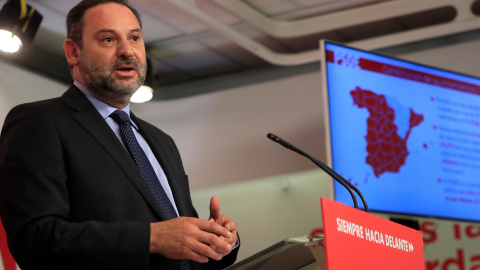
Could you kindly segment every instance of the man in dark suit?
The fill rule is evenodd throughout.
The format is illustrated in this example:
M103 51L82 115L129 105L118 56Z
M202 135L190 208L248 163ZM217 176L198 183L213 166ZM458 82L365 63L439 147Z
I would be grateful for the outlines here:
M136 117L129 110L129 98L144 81L146 72L146 59L140 19L137 12L123 0L85 0L72 9L67 18L68 38L63 45L75 82L61 97L17 106L7 115L0 139L0 214L7 233L9 248L21 268L25 270L32 269L222 269L234 263L239 247L235 222L221 213L218 199L213 197L210 203L210 220L200 220L192 204L188 182L179 153L172 139L160 130ZM125 130L115 115L127 115ZM135 153L139 149L148 162L139 161ZM149 168L150 175L145 174L145 165ZM152 186L160 187L160 192ZM137 147L131 146L132 140Z

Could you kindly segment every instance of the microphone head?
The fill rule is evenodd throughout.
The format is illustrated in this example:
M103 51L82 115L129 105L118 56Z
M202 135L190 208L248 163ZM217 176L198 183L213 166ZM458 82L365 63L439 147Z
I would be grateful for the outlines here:
M278 141L279 137L271 133L268 133L267 136L268 138L274 141Z
M283 146L290 150L296 149L296 147L295 147L289 143L285 141L279 137L271 133L268 133L267 136L268 138L277 143L278 143Z

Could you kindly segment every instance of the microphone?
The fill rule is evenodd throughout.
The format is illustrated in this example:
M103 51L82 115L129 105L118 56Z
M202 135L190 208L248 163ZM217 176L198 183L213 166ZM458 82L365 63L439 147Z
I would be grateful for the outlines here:
M353 190L358 194L361 199L365 209L365 212L369 212L367 203L363 195L356 187L343 177L332 169L320 161L303 151L286 141L275 135L271 133L267 133L267 137L273 141L278 143L286 148L295 152L309 159L318 166L325 172L331 176L335 180L347 189L351 196L354 203L354 207L358 209L358 205L356 197L352 190Z

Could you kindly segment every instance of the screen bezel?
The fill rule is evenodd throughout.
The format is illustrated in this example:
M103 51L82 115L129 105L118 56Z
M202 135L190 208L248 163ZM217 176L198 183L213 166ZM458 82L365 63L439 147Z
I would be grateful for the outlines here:
M467 74L433 66L408 60L382 53L362 49L342 43L323 39L319 41L320 53L321 90L324 126L324 132L326 159L325 163L330 167L333 168L333 160L330 115L330 105L329 101L327 68L326 53L326 44L331 44L374 55L425 67L430 68L463 76L478 80L480 80L480 78ZM463 221L480 223L480 219L476 220L474 219L450 217L430 215L423 215L414 213L387 211L380 210L373 208L369 204L369 210L374 213L385 214L393 216L401 216L423 218L431 218L443 220ZM330 198L336 201L335 190L335 180L331 177L328 185ZM360 208L363 208L360 198L357 196L358 203ZM368 198L365 198L367 202L368 204Z

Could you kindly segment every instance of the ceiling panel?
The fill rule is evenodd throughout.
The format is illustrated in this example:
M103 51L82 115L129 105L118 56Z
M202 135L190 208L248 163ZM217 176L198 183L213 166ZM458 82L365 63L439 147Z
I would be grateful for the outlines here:
M74 1L56 0L28 0L27 3L32 5L36 4L44 6L57 11L64 15L65 17L68 12L78 1Z
M153 42L157 40L168 39L180 36L185 33L173 27L168 23L162 20L152 7L148 6L148 8L138 2L134 2L133 6L141 13L141 17L144 37L146 42Z
M289 20L301 19L307 17L339 11L376 3L387 1L394 1L392 0L242 0L246 3L258 11L269 17L275 17L276 19Z
M217 51L223 55L227 57L232 61L236 62L244 68L251 68L266 65L266 62L257 56L247 51L239 46L235 43L221 36L217 35L211 35L201 39L202 44L208 47Z
M294 11L302 7L301 5L293 1L285 0L242 0L249 5L254 9L268 16L273 16L286 13L290 11Z
M168 1L150 0L134 0L139 2L136 2L136 6L139 6L139 10L143 13L146 13L162 22L169 24L171 28L172 27L185 34L191 34L202 31L205 31L209 29L208 27L199 21L188 14L180 10L175 6Z
M177 68L170 65L162 60L158 60L153 63L155 68L154 77L154 85L159 86L167 85L190 80L195 77L191 75L180 71Z
M231 14L233 13L227 11L213 2L209 0L199 0L196 2L197 7L207 12L212 16L222 23L231 25L232 24L240 23L241 19L234 14ZM174 0L177 1L179 0Z
M186 43L179 44L175 47L175 51L157 50L152 50L151 54L155 58L161 58L163 62L167 63L168 65L194 77L207 76L218 72L238 69L239 65L229 59L218 52L206 47L202 44L198 42L184 42Z
M318 5L322 5L326 4L344 2L348 2L348 0L293 0L296 2L300 4L304 7L309 7Z
M479 6L480 0L130 0L130 2L142 15L147 53L156 72L155 77L158 85L176 84L214 75L228 73L272 66L259 50L251 49L260 44L268 52L290 56L297 53L314 51L318 49L318 40L324 38L341 42L352 42L370 40L397 33L404 33L429 26L437 26L436 36L442 35L442 26L451 33L480 29L480 24L475 28L477 16L471 12L470 5ZM68 12L79 0L26 0L44 16L40 31L31 47L27 49L28 57L18 55L8 56L0 54L0 60L4 59L66 83L72 82L61 45L66 36L65 17ZM295 28L289 28L292 22L301 27L304 22L312 19L333 18L343 12L356 16L354 11L378 7L392 15L385 19L369 23L368 18L355 17L355 22L349 25L321 31L316 23L307 29L315 29L302 36L294 35L296 38L279 38L253 20L251 11L283 31L285 26L295 34ZM396 10L391 3L398 3L411 6L414 11L407 14L394 15ZM435 9L429 13L421 9L416 13L414 8L437 3L450 7ZM241 13L232 7L234 3L240 3L248 9ZM196 17L192 10L212 19L212 21ZM417 40L423 38L412 31L412 37ZM463 19L457 21L456 14ZM396 43L403 43L402 39L398 39ZM223 29L221 34L215 29ZM312 58L310 62L319 61Z
M349 40L359 40L357 39L372 37L401 31L404 27L397 21L392 19L393 20L385 20L381 25L375 22L341 29L339 32Z

